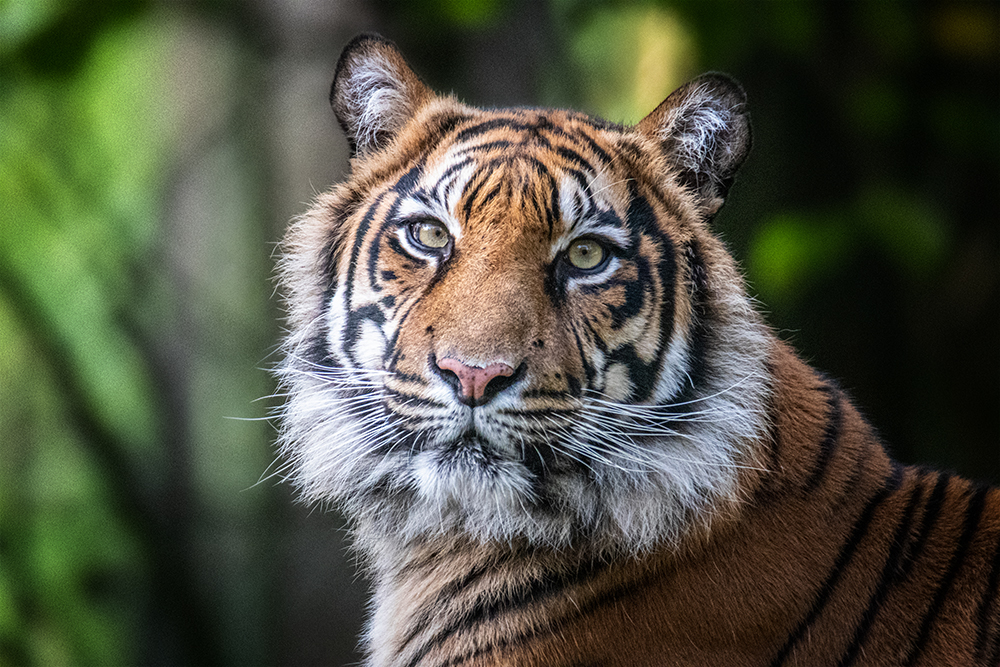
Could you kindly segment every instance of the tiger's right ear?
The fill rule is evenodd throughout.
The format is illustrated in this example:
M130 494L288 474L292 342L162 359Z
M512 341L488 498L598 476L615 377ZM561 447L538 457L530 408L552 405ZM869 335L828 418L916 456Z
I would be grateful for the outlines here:
M363 34L354 38L344 49L338 62L330 96L330 103L350 144L352 157L366 155L387 145L415 114L433 95L407 64L395 44L375 34Z

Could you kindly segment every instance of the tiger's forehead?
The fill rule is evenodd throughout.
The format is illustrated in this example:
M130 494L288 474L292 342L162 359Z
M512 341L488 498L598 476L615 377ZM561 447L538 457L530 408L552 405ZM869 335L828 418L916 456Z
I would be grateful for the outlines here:
M494 112L456 127L452 135L427 156L416 185L400 203L400 213L406 217L429 216L444 222L456 240L482 226L504 226L508 231L515 222L521 232L547 237L553 254L560 252L571 239L588 234L601 234L627 245L622 223L629 201L627 180L609 157L603 130L579 118L562 118L559 112L518 110L507 113Z

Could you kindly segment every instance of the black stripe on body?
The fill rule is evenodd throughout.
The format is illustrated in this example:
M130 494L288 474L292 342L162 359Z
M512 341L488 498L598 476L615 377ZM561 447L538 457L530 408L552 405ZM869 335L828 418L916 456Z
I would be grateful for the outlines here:
M599 610L617 605L623 600L647 589L659 573L652 572L625 585L615 587L582 603L577 603L572 611L558 619L548 618L542 620L537 628L529 627L521 632L500 641L453 658L443 663L439 667L454 667L468 663L487 655L498 653L517 646L526 646L533 640L543 634L555 635L560 633L561 629L579 619L592 615Z
M837 387L828 383L821 387L828 395L828 411L826 424L823 435L820 441L816 464L812 474L805 484L805 492L812 492L818 487L826 472L839 440L843 421L843 395Z
M890 494L899 489L902 480L903 468L895 465L893 471L882 487L867 504L847 541L842 548L830 576L822 586L811 610L773 661L772 665L782 665L790 654L791 650L823 610L839 580L852 559L861 541L865 536L876 511ZM559 619L549 619L537 628L529 628L498 643L471 651L442 663L442 667L460 665L515 646L524 645L543 633L558 633L560 628L579 618L592 614L595 610L612 605L646 587L648 581L640 580L595 597L580 605L571 613ZM895 565L902 556L903 548L900 543L912 529L912 518L920 495L918 486L911 493L896 532L896 538L883 570L883 581L876 588L868 609L874 610L884 596L882 583L897 572ZM479 615L478 622L493 620L507 609L501 609L489 616ZM430 648L408 664L414 667ZM849 664L851 659L849 655L842 659L842 664ZM549 595L556 593L559 589L549 590ZM862 634L856 631L856 637Z
M502 556L496 560L492 560L481 563L444 587L438 593L435 602L444 602L444 604L432 604L425 606L422 612L411 623L411 630L402 640L399 646L400 651L413 642L422 631L433 624L439 614L442 606L447 607L447 603L480 580L488 573L493 571L511 558ZM426 563L422 567L432 566L432 563ZM422 654L417 661L424 656Z
M461 614L427 640L413 655L407 663L407 667L416 667L427 654L438 648L454 635L471 630L482 624L491 622L504 615L515 613L528 607L542 604L572 587L581 585L591 580L606 569L608 563L595 558L569 573L545 573L524 585L518 586L516 590L510 590L499 593L493 590L486 591L480 596L472 608ZM445 665L458 664L474 659L475 655L465 655L444 663ZM502 642L479 651L494 652L506 643ZM410 633L409 637L413 637L426 626L421 624L416 631ZM478 572L475 578L481 578L484 573ZM453 597L456 592L447 587ZM439 600L449 598L442 595ZM430 607L437 608L437 604Z
M766 359L765 364L767 374L769 389L767 393L766 421L768 425L767 444L767 461L764 466L767 471L774 473L780 469L779 463L783 446L778 419L774 416L777 392L774 388L775 378L775 369L771 359ZM760 504L771 498L775 490L773 484L764 483L757 489L756 494L760 500Z
M856 627L851 642L838 663L839 667L846 667L854 663L881 607L900 575L899 562L912 529L914 512L923 486L918 483L914 485L891 543L891 548L883 566L882 572L859 623Z
M785 663L794 648L807 633L812 625L824 610L840 580L854 556L863 538L867 535L869 526L876 511L887 498L900 487L902 476L902 467L894 463L892 472L881 488L867 504L855 524L849 537L842 547L826 579L820 587L811 607L805 617L792 632L771 663L771 667L778 667Z
M916 561L922 553L927 540L940 516L947 489L951 481L950 476L930 470L931 475L935 476L937 480L925 508L920 532L909 548L902 569L901 577L905 579L909 576Z
M1000 617L1000 611L997 607L998 584L1000 586L1000 541L995 546L994 555L990 572L977 613L977 637L975 647L975 654L977 662L983 665L1000 664Z
M909 667L915 664L928 641L934 622L942 607L957 574L962 565L969 547L974 537L985 503L988 488L982 487L975 491L966 506L963 530L950 560L948 568L938 587L930 606L925 615L919 632L903 664Z
M841 492L832 508L835 514L843 511L846 506L855 500L856 496L855 489L869 469L869 461L874 454L875 448L865 447L858 454L856 459L853 463L853 469L848 479L839 487ZM876 438L871 433L862 437ZM876 439L876 443L880 448L881 446ZM892 465L897 465L894 461Z

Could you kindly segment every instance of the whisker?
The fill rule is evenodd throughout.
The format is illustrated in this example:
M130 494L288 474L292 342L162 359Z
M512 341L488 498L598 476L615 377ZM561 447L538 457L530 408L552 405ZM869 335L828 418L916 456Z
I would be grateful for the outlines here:
M760 378L759 374L751 373L741 378L728 387L719 390L714 393L689 400L675 403L646 405L642 404L628 404L600 398L603 394L594 390L588 390L586 398L597 404L628 412L661 411L694 404L715 399L730 393L749 381Z

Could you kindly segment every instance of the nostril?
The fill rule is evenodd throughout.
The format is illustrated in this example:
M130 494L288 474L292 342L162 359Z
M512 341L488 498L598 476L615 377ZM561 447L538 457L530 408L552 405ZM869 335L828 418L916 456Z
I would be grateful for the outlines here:
M483 389L480 402L484 403L490 400L496 395L517 381L518 376L512 368L506 365L506 369L510 371L505 374L500 374L489 379Z
M455 388L460 398L469 405L483 404L511 383L503 381L514 375L514 369L506 363L498 362L482 367L471 366L453 358L436 359L436 365L441 372L441 376Z
M444 368L438 365L439 374L445 381L454 390L457 395L461 396L464 392L462 383L457 373L447 368Z

